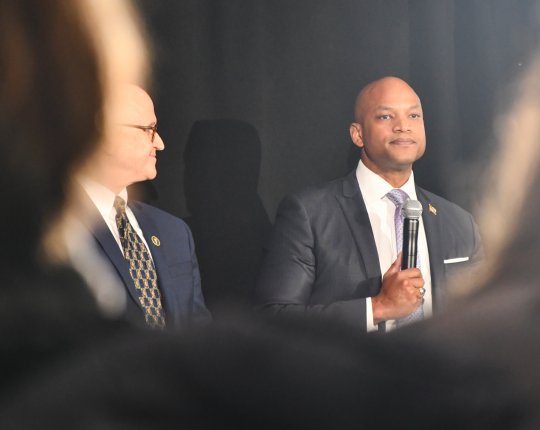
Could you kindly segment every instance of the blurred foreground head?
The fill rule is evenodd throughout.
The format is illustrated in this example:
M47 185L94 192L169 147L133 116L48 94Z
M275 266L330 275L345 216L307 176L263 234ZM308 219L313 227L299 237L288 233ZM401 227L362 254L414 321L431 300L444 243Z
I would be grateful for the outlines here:
M114 105L115 82L122 81L140 83L145 79L146 65L146 53L132 9L127 1L119 0L0 0L0 196L2 203L0 214L0 264L10 267L32 265L44 257L38 253L45 233L60 218L70 191L70 179L84 161L93 154L107 126L106 118Z
M484 186L484 195L476 212L482 234L486 252L486 262L476 278L455 286L458 293L468 293L495 285L519 285L528 284L540 274L540 228L538 222L540 218L540 48L531 57L527 70L506 92L512 96L505 98L504 110L494 120L498 143L498 150L486 176Z

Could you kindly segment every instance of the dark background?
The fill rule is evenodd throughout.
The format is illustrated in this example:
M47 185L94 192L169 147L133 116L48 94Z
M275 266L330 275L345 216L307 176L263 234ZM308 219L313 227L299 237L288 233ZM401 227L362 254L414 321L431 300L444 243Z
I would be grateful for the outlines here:
M396 75L408 81L423 100L427 137L427 153L415 166L416 183L471 210L481 189L480 177L496 145L497 115L510 107L512 86L529 63L529 54L539 40L537 0L189 0L142 0L138 1L153 44L154 70L152 93L166 150L159 157L153 204L187 220L193 230L203 277L203 289L212 311L216 312L218 302L228 297L235 303L248 300L260 258L260 248L281 199L287 193L346 174L356 163L358 156L348 134L354 100L359 89L370 81L386 75Z

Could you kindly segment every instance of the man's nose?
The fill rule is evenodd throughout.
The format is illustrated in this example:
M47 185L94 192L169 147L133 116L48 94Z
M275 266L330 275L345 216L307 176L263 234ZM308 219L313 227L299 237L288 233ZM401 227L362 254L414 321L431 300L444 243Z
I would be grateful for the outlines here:
M410 131L409 118L406 116L397 116L394 125L394 131L401 132Z
M164 142L158 132L156 132L153 144L156 149L161 151L162 150L165 148Z

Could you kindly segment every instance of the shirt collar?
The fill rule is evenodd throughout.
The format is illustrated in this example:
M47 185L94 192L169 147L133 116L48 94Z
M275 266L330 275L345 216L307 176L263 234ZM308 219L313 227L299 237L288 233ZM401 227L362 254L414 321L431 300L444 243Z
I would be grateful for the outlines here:
M79 183L88 195L105 220L108 218L114 206L114 202L116 195L111 190L99 183L88 178L78 178ZM126 205L128 201L128 196L127 189L125 188L117 194L126 201Z
M386 181L386 180L365 166L361 159L356 170L356 176L366 207L379 201L385 197L388 192L395 188ZM410 199L417 200L414 177L413 171L405 184L400 189L406 192Z

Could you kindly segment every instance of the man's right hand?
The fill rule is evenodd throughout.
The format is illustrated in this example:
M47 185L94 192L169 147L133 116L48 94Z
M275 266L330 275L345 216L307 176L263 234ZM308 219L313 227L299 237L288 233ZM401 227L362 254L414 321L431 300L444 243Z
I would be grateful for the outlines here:
M424 286L424 281L421 272L418 268L413 268L400 270L401 262L401 255L399 255L383 277L382 286L380 292L377 296L372 297L373 319L375 324L385 321L402 318L412 313L420 303L422 299L418 290Z

